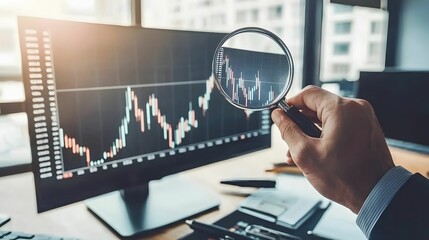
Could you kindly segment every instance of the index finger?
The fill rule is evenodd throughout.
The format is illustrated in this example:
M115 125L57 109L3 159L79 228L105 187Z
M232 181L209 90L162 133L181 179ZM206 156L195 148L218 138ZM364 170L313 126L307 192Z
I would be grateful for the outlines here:
M331 107L335 105L342 98L330 92L320 88L316 86L311 85L306 87L298 94L292 98L288 99L288 103L294 106L303 111L314 112L316 113L319 120L322 120L322 113L327 110Z

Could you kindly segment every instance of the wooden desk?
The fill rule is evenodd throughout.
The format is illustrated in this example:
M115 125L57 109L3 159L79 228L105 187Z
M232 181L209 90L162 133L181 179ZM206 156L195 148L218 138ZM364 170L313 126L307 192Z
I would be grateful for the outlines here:
M0 212L12 216L12 221L0 229L3 230L12 230L33 233L40 233L76 237L83 239L119 239L114 234L90 213L82 202L74 204L40 214L36 214L36 207L33 176L30 172L16 175L0 178ZM260 177L275 176L271 173L265 173L264 169L270 167L272 162L279 162L283 160L286 153L287 147L281 140L277 131L273 131L273 148L246 155L196 169L188 171L182 174L184 177L200 183L217 193L221 200L220 209L198 217L201 221L212 222L235 210L244 197L236 194L231 194L231 189L238 189L218 184L221 179L244 177ZM429 156L398 149L391 149L396 163L401 165L413 172L419 172L426 176L429 169ZM177 238L191 232L189 228L183 224L177 224L160 231L156 234L146 236L140 239L166 240Z

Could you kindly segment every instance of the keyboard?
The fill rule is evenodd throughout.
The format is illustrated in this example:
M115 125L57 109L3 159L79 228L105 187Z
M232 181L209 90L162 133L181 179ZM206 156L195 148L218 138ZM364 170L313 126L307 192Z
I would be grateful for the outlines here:
M42 234L32 234L14 231L8 231L2 230L4 231L0 231L0 240L49 240L79 240L76 238L65 238L57 236L48 235Z

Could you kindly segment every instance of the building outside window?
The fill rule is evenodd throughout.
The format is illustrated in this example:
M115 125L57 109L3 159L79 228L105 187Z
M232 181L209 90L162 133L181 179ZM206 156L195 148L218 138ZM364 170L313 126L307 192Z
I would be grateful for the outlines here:
M376 63L380 61L380 56L382 56L382 47L381 43L377 42L371 42L369 43L368 52L368 63Z
M259 16L259 10L257 9L253 9L250 11L251 21L254 22L258 22Z
M246 10L241 10L237 11L236 18L236 22L241 24L246 23L257 23L259 18L259 10L257 9L244 9Z
M348 34L352 31L351 30L352 23L349 21L345 22L336 22L334 26L334 33L337 34Z
M230 32L241 27L254 26L265 28L279 35L283 40L291 51L293 57L295 68L293 85L290 92L292 94L302 88L302 76L304 32L304 20L305 0L257 0L245 1L241 0L219 1L211 1L210 4L202 4L206 0L182 0L178 1L164 0L142 0L142 23L144 27L163 28L204 31L225 32ZM218 14L224 14L224 21L221 22L212 18L207 18L207 16L214 16ZM172 2L180 6L181 12L175 12L171 10ZM189 22L193 22L192 26Z
M212 15L212 20L213 24L215 24L224 25L226 22L225 14L221 13L216 14Z
M336 4L332 4L334 5L331 5L335 14L336 12L337 14L342 13L351 13L353 11L353 7L348 5Z
M282 17L283 11L283 6L279 5L277 6L273 6L268 9L269 19L280 19Z
M238 12L237 10L236 18L236 22L239 23L245 23L247 20L247 11L245 10L239 10Z
M380 34L382 31L382 23L378 21L372 21L371 24L371 29L370 27L371 34Z
M333 63L332 70L333 74L340 75L340 76L346 74L350 71L350 67L349 64L341 63L335 63L334 65Z
M326 3L324 7L322 34L320 79L322 83L325 81L336 81L344 79L351 81L358 80L360 71L364 70L371 71L382 71L384 68L384 61L387 33L387 12L380 9L373 9L364 7L350 6L338 4ZM339 93L342 91L333 91Z
M336 43L335 42L333 50L334 48L334 50L333 54L336 55L347 55L349 53L350 43Z

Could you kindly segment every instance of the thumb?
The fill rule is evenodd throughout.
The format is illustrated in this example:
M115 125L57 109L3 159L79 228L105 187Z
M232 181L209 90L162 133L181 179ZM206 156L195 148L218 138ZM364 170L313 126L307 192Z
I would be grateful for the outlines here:
M273 121L279 129L283 140L286 142L289 147L296 145L303 142L307 141L308 136L304 133L302 131L297 124L296 124L287 116L283 110L279 109L275 109L272 113L271 116Z

